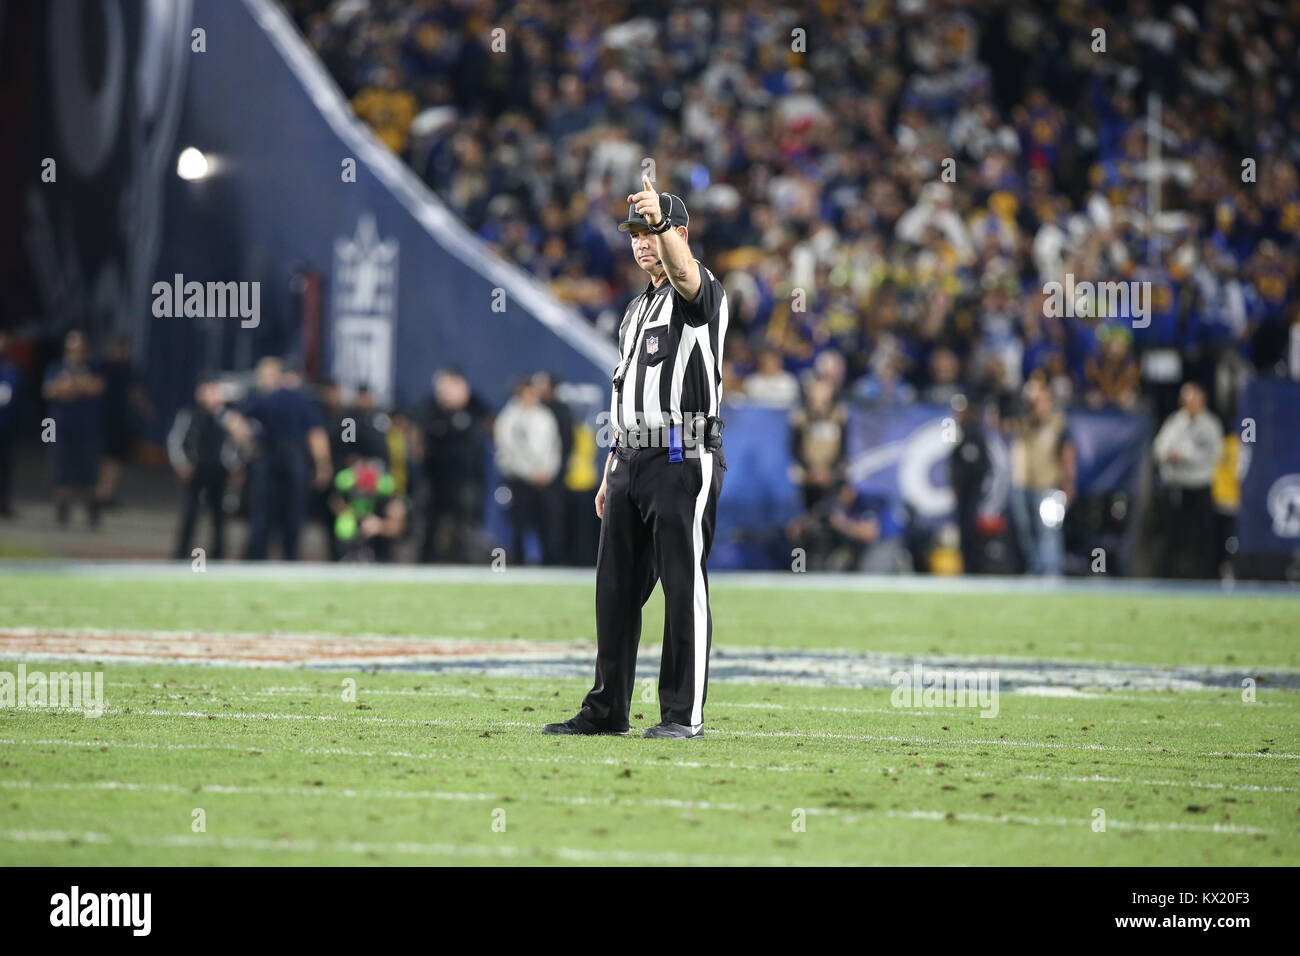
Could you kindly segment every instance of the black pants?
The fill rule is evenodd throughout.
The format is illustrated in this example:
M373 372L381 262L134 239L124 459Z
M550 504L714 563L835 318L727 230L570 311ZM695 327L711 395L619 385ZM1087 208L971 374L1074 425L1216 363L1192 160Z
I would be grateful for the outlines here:
M597 487L578 490L565 489L565 524L570 530L567 562L570 566L591 568L595 565L602 521L595 515L593 503Z
M568 492L562 474L543 490L548 524L551 554L547 563L554 565L573 565L572 554L572 541L578 526L568 516ZM594 499L593 493L590 498Z
M717 501L726 465L721 452L696 454L689 448L681 462L669 462L667 448L618 449L610 465L597 560L596 587L597 660L594 686L583 702L582 711L588 719L615 730L628 728L643 610L657 580L662 581L665 598L665 619L659 687L660 710L663 721L693 726L703 724L712 629L706 564L714 533Z
M264 560L268 558L270 539L274 527L280 531L284 561L297 561L299 553L299 543L308 501L310 480L307 473L306 461L301 451L291 449L275 454L265 454L251 462L248 472L250 504L250 524L246 560Z
M489 549L476 547L482 526L483 502L482 485L473 477L453 477L434 476L429 479L429 498L425 512L425 526L419 559L422 563L437 562L465 563L479 560Z
M227 471L223 468L197 470L187 483L184 492L183 510L175 557L179 560L188 560L191 556L191 544L194 536L198 518L201 498L206 498L212 523L212 543L209 558L221 561L224 557L224 532L225 518L223 502L227 481Z
M1215 511L1210 487L1188 488L1166 485L1162 491L1162 523L1165 539L1160 568L1160 577L1217 578L1219 546L1215 539Z
M510 492L509 514L512 528L512 545L509 557L511 564L518 566L525 564L525 540L527 532L531 530L535 532L543 552L543 563L545 563L545 546L547 539L544 504L541 489L524 480L511 479L506 482Z
M539 486L523 480L511 479L506 483L511 492L510 512L513 534L513 552L510 559L514 565L523 565L525 561L524 541L526 532L531 529L537 536L541 551L541 564L546 565L562 564L561 529L563 499L557 495L553 485Z
M978 528L978 506L979 500L977 496L959 491L957 495L957 506L956 510L960 539L960 549L962 557L964 574L978 574L983 572L983 544Z

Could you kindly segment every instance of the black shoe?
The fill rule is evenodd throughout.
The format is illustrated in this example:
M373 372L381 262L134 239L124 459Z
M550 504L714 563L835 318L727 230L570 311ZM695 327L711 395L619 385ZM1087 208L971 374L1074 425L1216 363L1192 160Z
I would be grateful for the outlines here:
M626 736L629 728L615 729L606 728L593 722L580 713L574 717L561 723L554 723L543 725L542 734L555 735L609 735Z
M665 721L644 731L643 738L678 739L700 739L704 737L703 724L695 727Z

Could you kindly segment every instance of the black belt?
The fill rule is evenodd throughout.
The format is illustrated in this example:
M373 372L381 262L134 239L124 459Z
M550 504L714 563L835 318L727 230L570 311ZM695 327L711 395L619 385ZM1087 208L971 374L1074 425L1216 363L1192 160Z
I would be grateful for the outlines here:
M707 451L717 451L721 446L722 421L721 417L697 414L686 416L686 423L681 429L681 447L694 448L701 446ZM634 426L618 433L618 445L634 449L651 448L671 448L671 433L669 427Z

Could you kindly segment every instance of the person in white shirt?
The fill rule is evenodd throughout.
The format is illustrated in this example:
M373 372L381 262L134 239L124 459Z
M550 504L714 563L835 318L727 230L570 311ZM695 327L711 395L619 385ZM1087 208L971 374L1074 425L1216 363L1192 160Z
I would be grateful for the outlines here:
M524 538L528 530L534 530L540 540L543 564L557 563L560 558L558 544L561 517L553 513L547 490L559 472L561 465L561 438L554 413L541 400L537 386L529 380L517 386L515 393L497 418L494 431L497 465L511 494L509 508L513 529L512 562L524 564Z
M744 393L746 398L756 404L785 409L793 409L800 401L800 386L797 378L783 367L782 355L778 350L769 348L760 353L757 370L744 380Z
M1180 408L1164 422L1154 441L1154 456L1160 479L1161 522L1165 533L1165 544L1160 565L1160 575L1166 577L1180 576L1179 557L1188 564L1190 577L1215 578L1218 549L1214 541L1214 507L1210 488L1215 467L1222 455L1224 435L1219 419L1206 407L1205 393L1199 385L1189 382L1180 389Z

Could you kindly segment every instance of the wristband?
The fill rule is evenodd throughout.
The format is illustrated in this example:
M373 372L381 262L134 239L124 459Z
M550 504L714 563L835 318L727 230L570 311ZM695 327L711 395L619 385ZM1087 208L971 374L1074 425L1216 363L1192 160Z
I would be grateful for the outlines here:
M661 228L657 229L651 226L647 227L652 234L659 235L665 233L672 226L669 218L665 216L661 224Z

